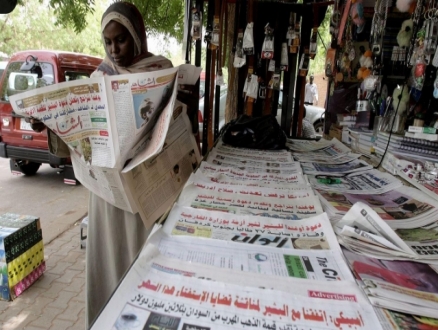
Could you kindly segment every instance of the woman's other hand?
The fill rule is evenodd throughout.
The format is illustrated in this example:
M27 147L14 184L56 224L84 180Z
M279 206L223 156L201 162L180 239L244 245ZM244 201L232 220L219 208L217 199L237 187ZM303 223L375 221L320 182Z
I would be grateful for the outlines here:
M46 125L42 122L37 119L33 118L29 118L29 123L31 124L31 128L35 131L38 132L42 132L45 128L46 130Z

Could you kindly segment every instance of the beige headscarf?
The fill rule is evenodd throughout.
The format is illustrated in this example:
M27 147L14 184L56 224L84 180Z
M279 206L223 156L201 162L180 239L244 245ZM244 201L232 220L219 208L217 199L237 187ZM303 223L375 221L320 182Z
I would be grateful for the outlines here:
M145 28L143 18L137 8L132 4L125 2L115 2L105 12L102 17L101 25L102 41L103 39L103 31L110 21L115 21L123 25L127 29L134 39L134 59L130 66L126 67L117 66L105 46L106 57L98 67L98 71L101 71L105 74L111 75L143 72L150 71L154 71L172 67L172 63L166 58L162 56L155 56L147 51L147 41Z

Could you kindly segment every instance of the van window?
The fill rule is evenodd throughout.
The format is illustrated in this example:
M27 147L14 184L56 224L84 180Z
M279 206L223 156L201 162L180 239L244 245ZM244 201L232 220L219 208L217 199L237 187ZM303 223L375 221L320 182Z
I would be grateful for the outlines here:
M15 62L9 63L6 70L6 74L4 78L4 82L2 86L1 96L1 100L5 101L9 101L9 96L29 90L54 84L54 73L52 64L43 62L38 62L38 64L41 68L42 73L42 77L38 78L38 74L27 71L19 71L24 61Z
M65 80L68 81L83 79L85 79L89 78L90 75L88 73L84 72L80 72L66 71L65 74Z

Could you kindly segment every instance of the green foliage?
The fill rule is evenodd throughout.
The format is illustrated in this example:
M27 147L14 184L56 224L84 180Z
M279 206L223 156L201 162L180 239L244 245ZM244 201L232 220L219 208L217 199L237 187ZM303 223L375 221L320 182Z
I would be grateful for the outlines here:
M57 19L53 9L49 6L41 6L40 0L25 0L10 14L0 16L0 28L2 32L0 35L0 51L10 55L18 51L32 49L46 49L70 51L84 53L104 57L104 51L100 35L100 18L106 6L102 0L96 1L94 16L90 13L86 17L88 24L81 33L77 33L71 28L59 28L56 24Z
M323 73L324 71L326 56L327 51L325 47L330 48L330 43L331 37L329 29L330 29L330 20L333 9L330 5L327 10L326 15L320 26L318 30L320 35L317 40L317 53L313 61L310 62L310 73L316 74ZM323 41L322 43L321 38Z
M143 17L148 34L156 35L160 34L162 38L167 39L173 37L182 42L183 35L184 13L184 1L178 0L169 0L165 1L157 0L133 0L127 1L136 5ZM84 31L90 21L87 18L95 14L99 21L101 17L95 10L95 0L49 0L50 7L53 8L56 16L56 24L66 28L72 28L77 33ZM105 3L108 7L108 2Z

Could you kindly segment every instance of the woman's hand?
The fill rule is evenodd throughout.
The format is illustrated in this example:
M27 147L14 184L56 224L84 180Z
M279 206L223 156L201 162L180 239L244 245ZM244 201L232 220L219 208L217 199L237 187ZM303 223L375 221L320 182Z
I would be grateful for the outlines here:
M30 118L29 121L30 124L32 129L37 132L42 132L45 128L46 130L46 125L42 122L34 118Z

